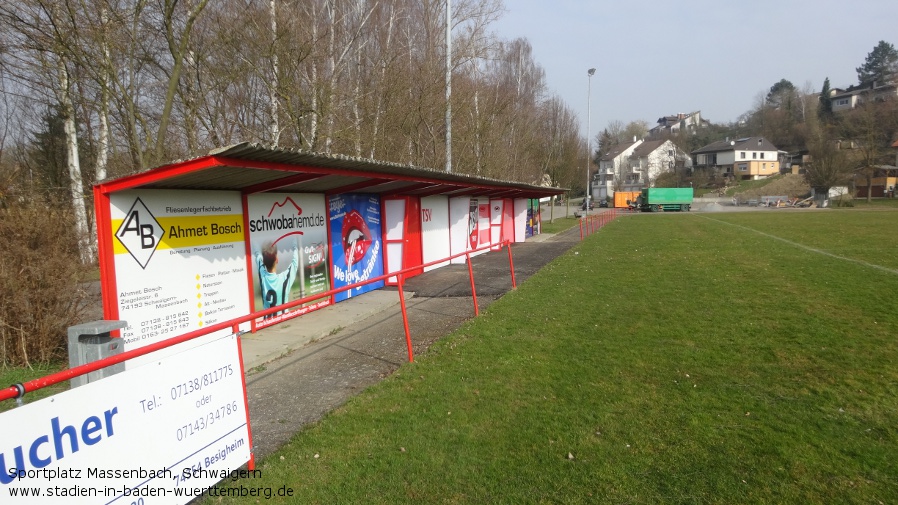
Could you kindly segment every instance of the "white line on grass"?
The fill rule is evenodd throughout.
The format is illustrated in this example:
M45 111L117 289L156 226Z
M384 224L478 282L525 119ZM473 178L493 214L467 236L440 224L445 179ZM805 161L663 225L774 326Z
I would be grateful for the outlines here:
M838 259L879 270L893 274L898 275L898 270L860 260L837 255L824 250L815 248L757 230L749 227L728 222L712 218L707 216L695 214L690 214L713 221L750 231L785 243L808 251Z

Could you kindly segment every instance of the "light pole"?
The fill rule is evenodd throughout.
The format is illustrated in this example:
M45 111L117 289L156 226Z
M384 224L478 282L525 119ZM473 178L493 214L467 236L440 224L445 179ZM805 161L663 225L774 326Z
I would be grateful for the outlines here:
M587 131L587 150L586 173L586 195L584 200L585 206L584 211L587 215L589 210L590 190L590 169L591 147L590 131L591 113L591 78L594 74L596 69L591 67L588 71L588 90Z

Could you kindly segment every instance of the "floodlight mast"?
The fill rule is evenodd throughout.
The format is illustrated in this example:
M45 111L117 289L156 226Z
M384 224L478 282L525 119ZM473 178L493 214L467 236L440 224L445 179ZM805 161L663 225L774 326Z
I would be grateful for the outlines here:
M586 172L586 186L584 202L585 207L584 211L588 216L591 187L590 189L590 169L591 147L590 131L591 113L591 78L597 69L591 67L588 71L588 93L587 128L587 149Z

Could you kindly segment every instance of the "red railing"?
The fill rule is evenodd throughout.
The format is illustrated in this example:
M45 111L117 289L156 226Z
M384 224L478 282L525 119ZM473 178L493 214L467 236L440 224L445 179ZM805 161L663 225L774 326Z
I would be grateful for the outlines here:
M585 216L580 218L580 236L581 240L587 236L596 232L613 220L620 216L616 207L603 212Z
M167 339L92 362L84 364L23 383L12 385L0 391L0 401L21 397L28 393L113 365L219 331L229 329L239 334L239 325L256 319L361 286L395 277L398 279L398 288L409 359L413 363L414 357L403 288L403 277L407 273L449 261L462 256L466 256L474 303L474 314L479 315L474 279L470 259L471 254L507 246L512 287L516 288L510 240L499 243L456 254L438 260L392 272L363 281L302 298L268 309L256 312Z

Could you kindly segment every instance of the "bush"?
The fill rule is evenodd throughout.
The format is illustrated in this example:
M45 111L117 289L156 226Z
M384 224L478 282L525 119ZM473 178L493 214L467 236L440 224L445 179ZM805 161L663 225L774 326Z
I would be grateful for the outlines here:
M838 207L854 207L854 199L852 196L842 194L835 202Z
M3 293L0 305L0 366L29 366L33 363L49 363L63 358L66 353L66 328L77 323L86 306L87 295L80 282L86 269L81 265L70 213L50 208L42 203L7 202L0 212L0 292Z

